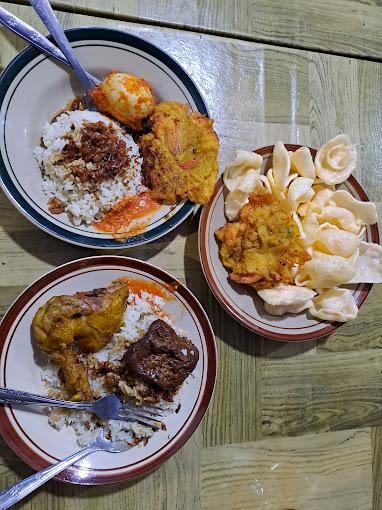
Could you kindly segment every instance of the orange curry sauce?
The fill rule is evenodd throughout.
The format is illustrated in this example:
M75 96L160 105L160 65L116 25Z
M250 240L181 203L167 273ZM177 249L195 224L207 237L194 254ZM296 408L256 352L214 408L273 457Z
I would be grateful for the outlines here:
M155 282L151 282L146 280L137 279L133 279L125 277L120 278L118 280L128 284L130 292L134 294L138 294L142 292L146 292L153 295L158 296L168 301L175 298L171 295L171 290L175 290L171 286L163 285Z
M116 238L122 240L128 237L144 232L149 222L149 218L143 221L132 225L133 221L144 217L158 210L162 206L152 199L149 192L144 192L142 194L124 198L119 202L109 211L105 213L101 220L93 224L94 228L100 231L112 234Z

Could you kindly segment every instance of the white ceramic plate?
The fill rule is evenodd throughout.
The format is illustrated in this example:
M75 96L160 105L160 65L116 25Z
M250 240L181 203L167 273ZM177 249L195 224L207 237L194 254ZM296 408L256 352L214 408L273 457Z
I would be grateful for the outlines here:
M314 339L330 334L343 323L320 321L304 312L297 314L288 314L281 316L270 315L265 312L263 301L251 287L244 285L236 284L228 279L228 272L221 263L219 256L219 246L214 234L216 230L227 223L224 212L224 205L225 189L221 178L217 184L213 195L208 205L203 208L199 228L199 248L200 258L205 276L212 291L219 302L233 318L250 330L263 336L278 340L289 341L301 341ZM356 179L352 176L340 187L350 192L358 200L368 201L368 197ZM372 286L371 284L361 284L352 287L356 303L359 308L366 298ZM262 172L271 167L273 146L266 146L255 151L264 157ZM376 224L366 228L364 239L369 242L379 243L378 228ZM296 151L301 145L284 144L289 151ZM314 157L317 150L310 149Z
M82 484L101 484L119 482L151 471L178 450L196 429L206 410L212 395L216 373L216 351L214 335L207 317L200 304L189 290L164 271L145 262L123 257L104 256L86 258L61 266L42 277L24 291L7 312L0 326L0 386L42 394L46 393L41 378L42 369L35 361L34 343L31 337L31 321L38 308L52 296L103 287L114 279L121 277L148 280L173 289L171 300L165 302L164 308L175 320L176 327L183 331L199 350L200 358L194 371L186 380L179 393L180 411L165 418L166 431L157 431L145 446L139 446L117 455L103 452L91 455L58 476L61 480ZM37 408L32 411L0 407L0 432L13 450L34 469L38 470L78 450L74 432L70 427L58 431L52 428L43 412Z
M65 106L71 98L80 93L76 80L67 68L29 47L21 52L7 67L0 78L0 185L14 205L31 221L46 232L71 243L93 248L118 248L136 246L159 238L177 226L191 214L195 205L184 200L173 206L164 206L148 218L148 224L144 232L121 241L114 239L112 235L100 232L91 227L72 225L66 214L52 215L48 209L46 196L41 189L42 181L41 173L32 153L35 146L39 145L43 125L56 112ZM124 71L139 75L151 83L159 101L177 101L188 104L191 109L208 115L205 104L195 85L183 69L169 56L160 49L141 39L121 31L99 28L80 28L67 31L67 35L81 62L88 71L101 79L112 70Z

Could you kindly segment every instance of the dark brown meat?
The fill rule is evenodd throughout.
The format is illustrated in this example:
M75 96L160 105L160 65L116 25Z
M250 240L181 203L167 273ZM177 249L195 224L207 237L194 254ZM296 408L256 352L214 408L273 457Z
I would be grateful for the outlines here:
M153 383L166 390L171 390L180 386L183 382L194 369L199 359L199 353L197 347L187 338L178 336L172 328L162 320L156 320L150 327L145 336L134 344L128 347L124 357L127 369L131 370L147 381Z

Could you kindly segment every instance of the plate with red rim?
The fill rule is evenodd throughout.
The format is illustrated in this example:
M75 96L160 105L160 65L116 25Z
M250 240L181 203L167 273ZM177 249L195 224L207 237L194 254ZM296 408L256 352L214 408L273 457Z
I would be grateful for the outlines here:
M319 338L330 334L344 323L321 321L304 312L277 316L267 314L264 309L263 301L251 287L234 283L228 279L228 272L223 266L219 256L219 246L214 234L217 229L227 223L224 211L224 200L227 193L221 176L215 187L214 193L210 201L202 210L199 228L199 253L204 275L211 290L222 307L237 321L251 331L268 338L289 342L305 341ZM347 189L357 200L368 201L367 195L355 178L351 177L337 189ZM361 307L370 291L372 284L359 284L351 286L357 306ZM263 156L262 173L271 167L273 144L253 151ZM363 239L368 242L379 243L379 236L377 224L366 227ZM302 146L294 144L284 144L288 151L294 151ZM316 149L310 148L313 158L316 153Z
M200 355L197 366L179 391L180 410L165 418L166 429L155 432L146 445L138 446L118 454L99 452L87 457L56 477L60 480L83 485L96 485L120 482L150 472L175 453L190 437L196 429L206 411L212 395L216 376L216 350L214 334L206 314L198 301L190 291L168 273L146 262L131 258L115 256L101 256L82 259L62 265L43 276L31 285L17 298L4 317L0 325L0 386L42 394L47 394L41 379L42 368L35 362L35 351L31 336L31 321L38 308L53 296L102 287L120 277L147 282L162 287L170 295L162 308L174 319L175 328L185 333L198 348ZM32 412L22 408L0 407L0 431L5 440L18 456L34 469L39 470L79 450L73 429L67 426L58 431L51 427L44 412L37 408Z

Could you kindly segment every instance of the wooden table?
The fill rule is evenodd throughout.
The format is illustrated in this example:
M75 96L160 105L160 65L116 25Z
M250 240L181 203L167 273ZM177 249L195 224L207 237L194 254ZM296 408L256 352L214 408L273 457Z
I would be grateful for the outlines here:
M187 445L153 474L137 480L111 487L80 487L51 482L19 505L23 509L138 509L219 510L266 509L351 510L382 509L382 286L375 286L354 323L348 323L327 339L295 345L267 340L248 332L229 318L214 299L203 278L197 252L197 217L159 241L131 251L125 249L124 254L142 258L165 268L187 284L204 305L215 330L219 354L219 371L214 398L204 421ZM64 27L109 26L145 37L168 52L190 73L206 100L221 140L220 169L233 157L236 149L251 149L280 140L317 146L339 132L347 132L359 146L360 160L356 175L371 199L377 202L382 217L382 5L379 0L291 0L199 0L58 0L53 2ZM0 192L0 306L3 313L20 292L36 278L58 264L96 253L67 245L39 231L20 215ZM0 439L0 481L1 489L32 473ZM25 44L5 30L0 30L0 67L4 67ZM47 33L25 0L18 0L0 4L45 33Z

